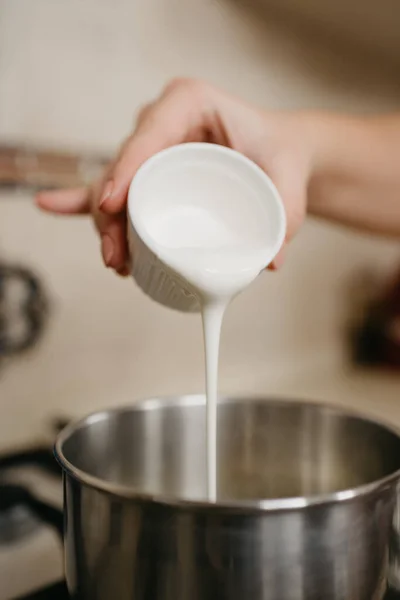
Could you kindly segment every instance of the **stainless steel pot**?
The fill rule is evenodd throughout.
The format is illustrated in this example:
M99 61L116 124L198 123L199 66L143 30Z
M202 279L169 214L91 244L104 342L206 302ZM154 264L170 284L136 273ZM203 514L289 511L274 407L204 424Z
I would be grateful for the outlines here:
M393 430L356 415L314 404L263 399L226 399L220 403L218 453L219 487L217 503L206 502L205 433L204 396L188 397L148 400L132 406L95 414L64 430L56 443L56 455L64 470L66 576L72 597L87 600L379 600L383 595L389 568L389 549L400 474L400 436Z

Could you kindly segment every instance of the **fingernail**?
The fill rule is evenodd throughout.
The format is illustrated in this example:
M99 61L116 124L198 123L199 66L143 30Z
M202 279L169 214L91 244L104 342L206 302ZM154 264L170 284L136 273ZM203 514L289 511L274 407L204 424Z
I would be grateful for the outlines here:
M129 268L125 266L120 269L117 270L118 275L120 275L122 277L126 277L130 274L130 270Z
M100 210L106 202L111 196L113 188L113 183L112 181L108 181L105 185L102 196L100 200L99 206Z
M107 267L110 266L114 253L114 245L113 241L109 235L107 234L103 234L101 240L101 249L104 262Z

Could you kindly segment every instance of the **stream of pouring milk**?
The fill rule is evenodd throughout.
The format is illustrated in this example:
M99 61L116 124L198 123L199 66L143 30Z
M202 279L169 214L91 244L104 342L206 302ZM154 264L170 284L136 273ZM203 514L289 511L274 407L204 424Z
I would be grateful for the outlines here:
M203 323L206 373L206 403L207 492L209 500L215 500L217 493L217 412L218 362L220 334L225 311L232 298L249 285L266 266L265 259L267 251L265 241L265 215L260 204L260 214L255 208L251 211L246 207L232 219L205 206L191 206L180 204L155 211L149 229L152 236L162 248L163 259L179 277L185 280L185 284L197 298L200 305Z

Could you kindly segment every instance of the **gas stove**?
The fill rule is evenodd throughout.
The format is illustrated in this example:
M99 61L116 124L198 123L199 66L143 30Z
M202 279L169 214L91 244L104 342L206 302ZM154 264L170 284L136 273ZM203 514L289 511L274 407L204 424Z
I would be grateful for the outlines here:
M0 600L70 600L63 576L62 542L63 524L61 472L53 456L51 446L43 446L16 453L0 456ZM400 600L400 592L388 591L383 600Z
M51 443L0 456L0 600L8 600L22 597L63 578L63 559L62 536L63 525L61 472L53 456Z
M70 600L66 586L64 581L59 581L61 582L56 583L26 596L17 600Z
M40 590L32 594L19 599L17 600L71 600L64 582L60 582L41 590ZM384 600L400 600L400 594L393 591L388 591L385 595Z
M64 581L54 585L25 597L18 600L70 600ZM399 600L400 596L400 593L389 591L385 596L383 600Z

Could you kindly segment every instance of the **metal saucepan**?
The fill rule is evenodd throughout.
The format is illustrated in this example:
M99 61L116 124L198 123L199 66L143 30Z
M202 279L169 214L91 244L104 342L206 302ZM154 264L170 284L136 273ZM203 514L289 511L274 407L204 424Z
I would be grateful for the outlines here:
M203 395L167 399L156 398L130 406L94 414L62 431L56 444L56 455L64 470L66 575L72 597L87 600L380 600L383 596L390 570L389 547L398 544L394 528L400 470L400 437L395 431L360 416L316 404L265 399L224 399L220 403L218 427L218 501L210 504L206 499L205 411Z

